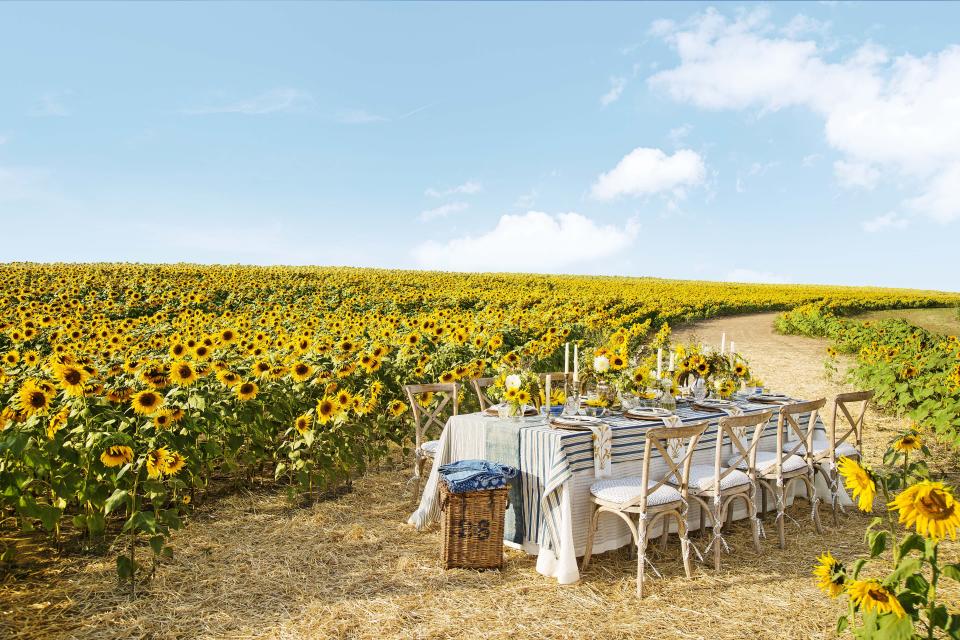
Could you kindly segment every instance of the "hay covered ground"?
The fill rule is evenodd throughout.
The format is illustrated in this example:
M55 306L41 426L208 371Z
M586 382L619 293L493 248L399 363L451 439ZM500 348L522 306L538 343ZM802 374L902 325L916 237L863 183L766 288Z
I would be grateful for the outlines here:
M791 513L801 524L788 523L788 548L782 551L768 538L759 557L752 552L747 525L736 523L729 538L733 553L724 557L721 573L699 564L692 580L684 578L675 537L656 563L665 578L649 580L646 599L635 599L635 564L623 550L600 555L579 584L562 587L535 572L535 559L510 550L503 572L444 571L439 564L439 532L416 533L404 523L413 506L403 491L408 470L398 464L358 479L353 492L306 509L292 508L278 490L237 493L201 508L191 525L174 535L175 556L134 599L116 585L112 555L69 555L56 562L38 561L6 576L0 588L0 638L425 638L720 638L830 638L840 606L817 592L809 575L817 553L828 548L842 559L860 555L867 516L858 513L843 517L838 527L825 512L826 534L816 535L803 502ZM715 343L724 330L770 386L809 399L846 390L823 376L823 341L772 334L770 313L709 321L685 332ZM866 459L877 460L891 434L905 424L898 418L872 416L868 426ZM955 560L957 548L951 543L943 555Z

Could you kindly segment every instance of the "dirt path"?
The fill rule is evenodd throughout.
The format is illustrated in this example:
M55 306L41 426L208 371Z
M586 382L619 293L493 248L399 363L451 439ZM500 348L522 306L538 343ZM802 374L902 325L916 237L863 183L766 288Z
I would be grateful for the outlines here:
M815 556L827 548L843 559L860 553L867 516L855 513L844 518L821 535L814 531L805 505L792 510L786 551L767 538L759 557L751 550L748 526L735 522L728 539L732 548L719 573L699 564L692 580L684 578L675 538L654 561L665 577L650 580L646 600L634 599L636 564L622 550L601 555L579 584L562 587L536 573L534 558L510 551L503 572L444 571L439 564L440 535L436 531L418 534L404 524L412 501L402 493L409 470L401 468L368 474L355 483L352 494L305 509L292 509L278 493L253 493L230 497L194 516L193 523L174 537L175 559L163 567L138 599L132 600L116 587L112 557L67 558L58 569L0 584L0 636L12 638L340 638L349 639L420 638L693 638L830 638L840 606L818 593L809 574ZM806 399L832 395L845 387L823 379L824 341L772 334L770 313L709 321L677 334L717 343L723 330L769 386ZM870 419L867 457L875 459L898 419Z

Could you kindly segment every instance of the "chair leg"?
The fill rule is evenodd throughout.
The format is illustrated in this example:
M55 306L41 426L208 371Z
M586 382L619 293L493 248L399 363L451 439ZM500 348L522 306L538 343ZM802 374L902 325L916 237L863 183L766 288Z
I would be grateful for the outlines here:
M662 519L660 540L659 541L661 550L666 550L669 536L669 523L668 518L664 517Z
M778 498L777 515L777 525L779 545L781 549L785 548L785 493L785 486L782 484L778 484L776 490Z
M808 477L807 484L808 498L811 504L812 516L814 522L815 528L818 533L823 533L823 529L819 512L819 502L816 497L815 482L815 472L810 479Z
M698 505L699 509L699 522L701 538L707 536L706 529L706 509L702 505Z
M723 524L723 515L721 505L716 505L713 516L714 518L714 537L713 541L714 551L714 569L719 572L721 563L721 544L717 536L721 533Z
M584 571L588 567L592 554L592 548L598 524L599 515L600 513L598 505L592 503L591 507L592 509L585 550L582 562L582 568Z
M637 545L638 557L637 584L637 594L638 598L643 598L643 589L646 558L647 532L647 526L645 518L641 518L638 527Z
M760 490L761 498L761 517L766 518L767 510L767 496L766 489L763 482L759 482L758 485Z
M688 530L686 520L682 517L678 517L678 533L680 537L681 545L681 550L686 576L690 579L692 576L692 560L690 552L690 542L688 536Z
M760 545L759 526L758 519L755 517L756 513L756 507L754 499L748 495L745 499L747 506L747 517L750 518L754 549L759 554L761 550Z

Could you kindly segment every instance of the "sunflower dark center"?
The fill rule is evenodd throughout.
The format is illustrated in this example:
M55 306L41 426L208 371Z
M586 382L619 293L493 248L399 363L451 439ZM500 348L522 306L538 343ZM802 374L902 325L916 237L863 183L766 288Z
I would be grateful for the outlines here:
M148 406L146 407L153 406L156 402L156 397L152 394L146 394L140 397L140 403L144 406Z
M29 399L29 403L32 408L37 409L42 408L46 406L47 400L46 395L39 391L35 391L30 393Z
M952 516L955 510L955 505L948 505L946 498L940 491L931 491L928 495L921 499L920 503L929 518L936 520L943 520Z
M873 589L869 589L867 593L870 598L880 603L886 603L889 601L889 597L885 591L878 589L871 588Z

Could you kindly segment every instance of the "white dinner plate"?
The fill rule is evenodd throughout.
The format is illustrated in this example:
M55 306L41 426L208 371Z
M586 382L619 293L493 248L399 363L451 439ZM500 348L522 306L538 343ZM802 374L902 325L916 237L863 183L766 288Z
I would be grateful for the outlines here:
M657 420L674 415L673 412L661 407L651 407L647 408L638 408L630 409L624 412L624 415L630 418L634 418L648 420Z

